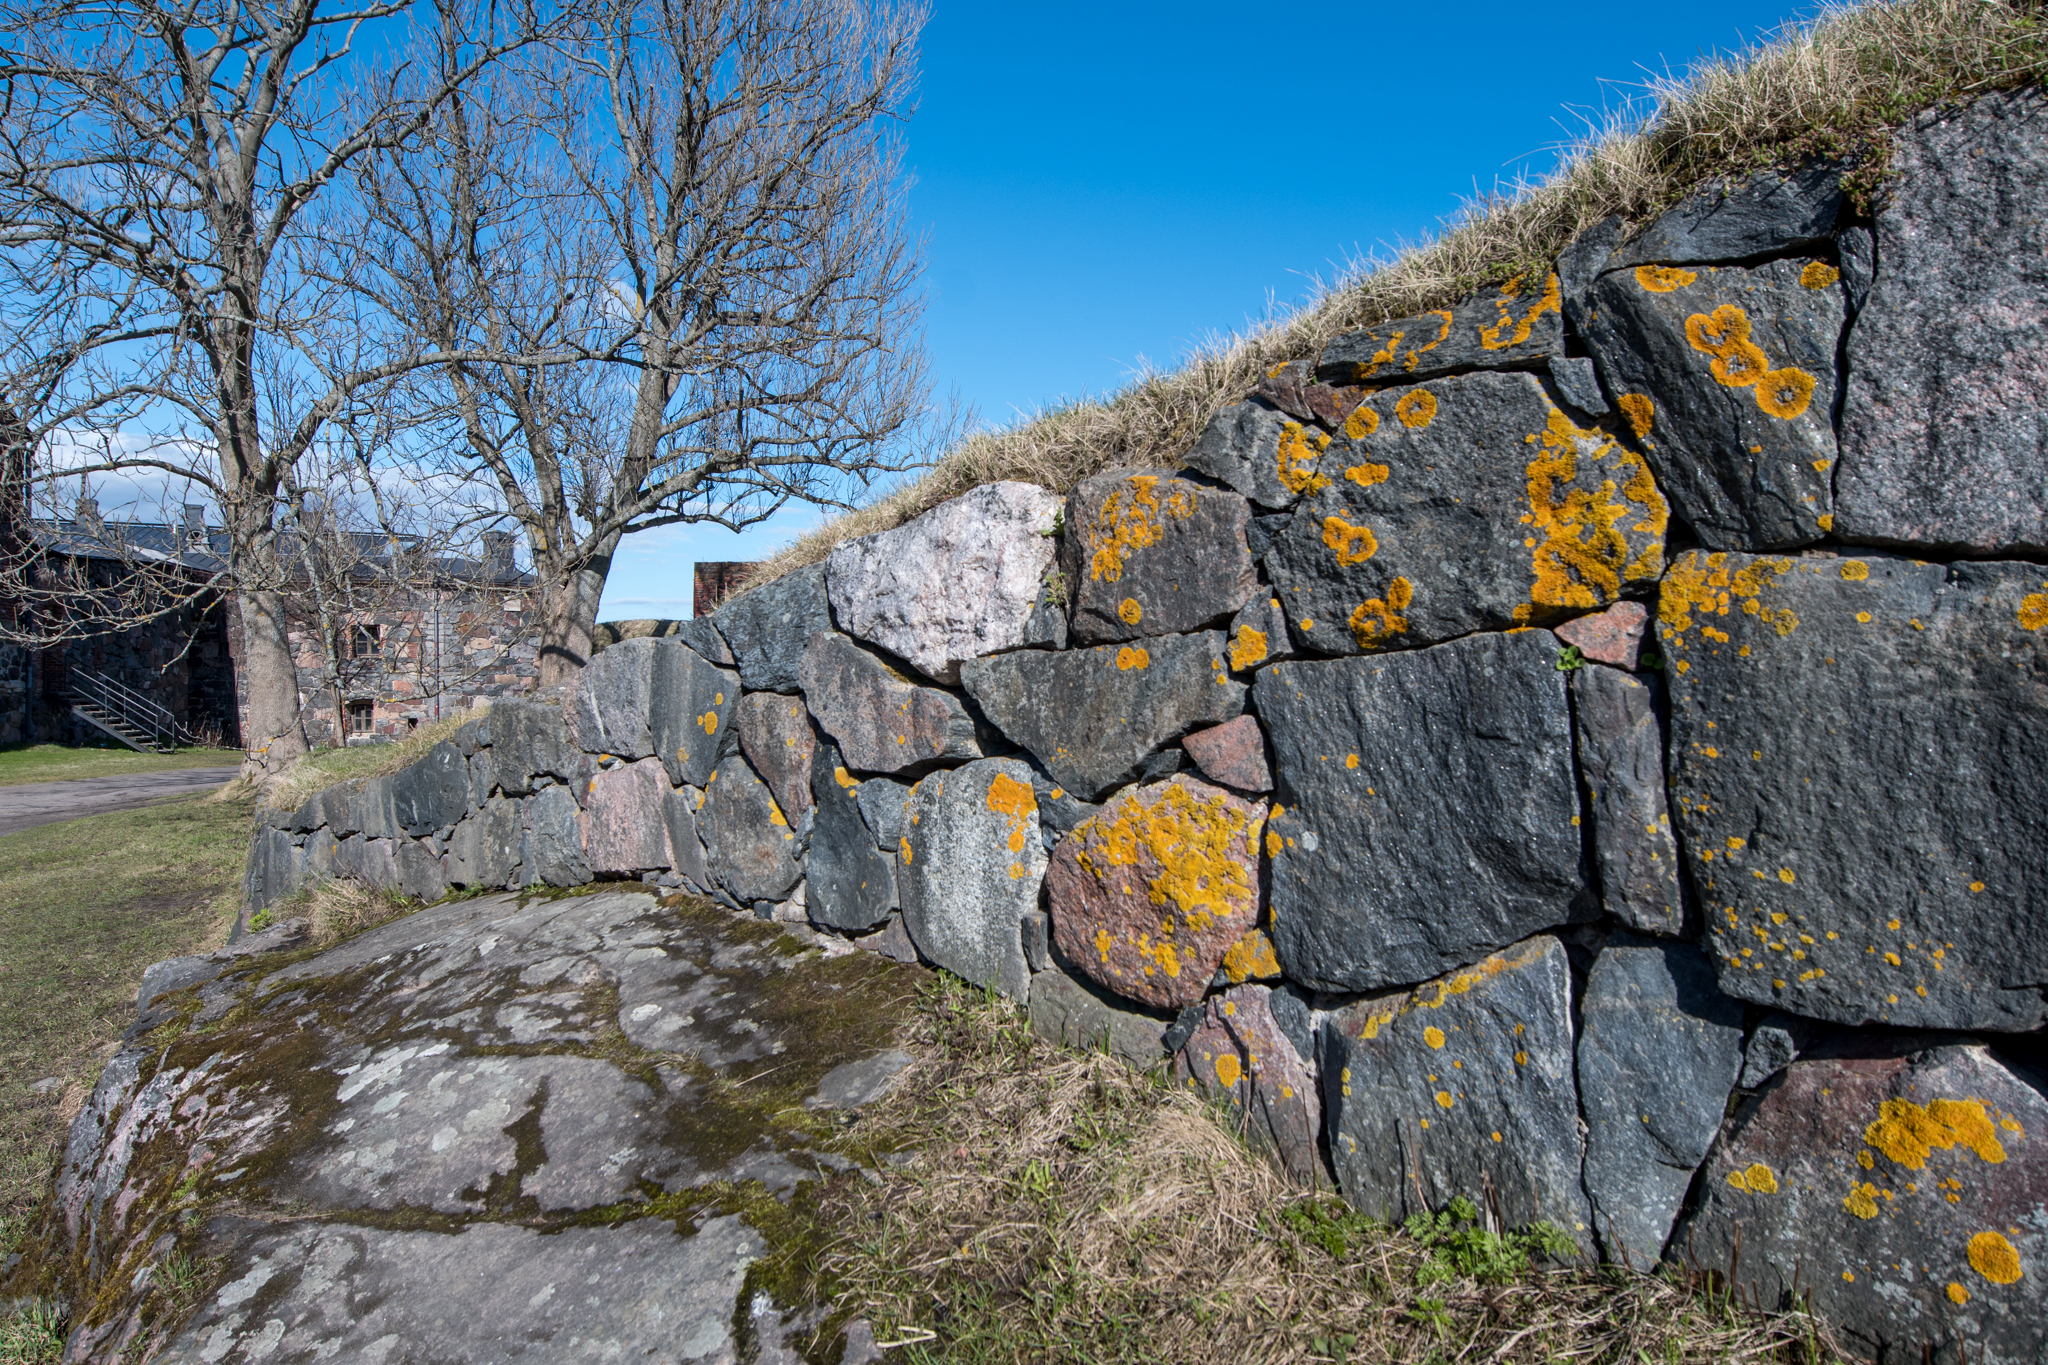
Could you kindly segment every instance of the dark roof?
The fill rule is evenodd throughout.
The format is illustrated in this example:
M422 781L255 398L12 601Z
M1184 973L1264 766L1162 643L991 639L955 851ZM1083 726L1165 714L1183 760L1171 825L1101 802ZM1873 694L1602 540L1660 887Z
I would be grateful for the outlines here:
M31 533L50 554L91 559L164 563L173 561L197 573L212 574L226 569L229 543L225 528L209 526L189 540L183 528L159 522L104 522L94 525L63 519L38 519L31 522ZM508 561L496 564L458 555L431 556L425 561L437 576L491 587L514 588L531 584L534 578ZM370 532L349 533L366 562L357 572L367 577L377 571L369 566L389 558L380 552L387 541L381 534ZM289 552L295 537L281 536Z

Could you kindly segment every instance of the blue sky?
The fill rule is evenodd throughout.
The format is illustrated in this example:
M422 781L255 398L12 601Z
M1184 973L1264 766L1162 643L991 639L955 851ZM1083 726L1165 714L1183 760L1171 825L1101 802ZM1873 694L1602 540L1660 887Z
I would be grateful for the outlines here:
M1702 53L1738 47L1815 7L1755 2L1406 5L1047 3L1013 6L938 0L925 35L920 110L907 127L911 214L928 243L928 342L937 389L958 392L989 426L1004 426L1061 398L1103 394L1124 385L1144 360L1168 368L1207 337L1257 322L1368 253L1387 254L1430 233L1467 198L1508 179L1547 172L1557 146L1638 88L1648 73L1682 69ZM599 619L686 615L694 560L757 558L822 517L803 511L742 536L678 526L627 538L607 586Z

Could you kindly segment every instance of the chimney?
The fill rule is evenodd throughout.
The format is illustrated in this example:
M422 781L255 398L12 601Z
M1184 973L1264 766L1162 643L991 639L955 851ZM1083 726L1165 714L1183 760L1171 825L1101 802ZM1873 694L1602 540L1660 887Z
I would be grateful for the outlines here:
M205 523L205 509L203 505L186 503L182 508L180 523L181 537L186 547L203 550L209 547Z
M486 578L494 584L502 584L515 580L518 574L514 557L515 537L513 533L504 531L485 531L482 536L484 547L483 567Z
M74 511L74 524L92 533L98 533L103 524L100 515L96 497L87 489L78 496Z

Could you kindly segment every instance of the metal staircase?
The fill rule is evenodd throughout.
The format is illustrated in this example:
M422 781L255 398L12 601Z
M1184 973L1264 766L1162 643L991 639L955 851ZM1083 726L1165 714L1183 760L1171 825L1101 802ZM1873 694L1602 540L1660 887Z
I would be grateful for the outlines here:
M72 713L137 752L161 753L199 742L181 725L171 710L107 676L75 670L71 679Z

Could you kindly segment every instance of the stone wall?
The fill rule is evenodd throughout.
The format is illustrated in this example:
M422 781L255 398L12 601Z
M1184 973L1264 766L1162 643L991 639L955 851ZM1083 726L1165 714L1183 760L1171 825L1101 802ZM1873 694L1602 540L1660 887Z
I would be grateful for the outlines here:
M1892 178L1862 215L1825 164L1703 193L1631 236L1602 223L1557 261L1451 308L1335 339L1317 363L1282 367L1210 423L1178 469L1115 470L1060 496L1020 483L985 486L668 632L611 644L562 702L507 701L397 776L330 790L260 826L249 865L250 906L272 905L314 876L349 875L414 894L638 877L946 969L1024 1001L1042 1032L1108 1047L1239 1108L1248 1133L1300 1179L1331 1175L1354 1205L1391 1219L1468 1194L1509 1225L1546 1219L1592 1254L1645 1267L1665 1256L1726 1275L1764 1306L1801 1294L1872 1353L2031 1362L2048 1350L2048 816L2048 564L2048 106L2029 92L1922 119L1898 137Z

